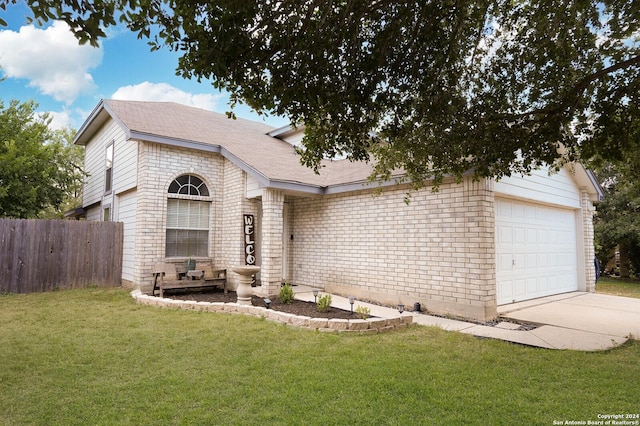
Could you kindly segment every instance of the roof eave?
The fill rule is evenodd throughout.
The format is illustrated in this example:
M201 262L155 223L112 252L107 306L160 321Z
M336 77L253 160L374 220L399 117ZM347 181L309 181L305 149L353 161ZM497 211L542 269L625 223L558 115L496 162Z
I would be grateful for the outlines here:
M133 139L142 141L162 144L176 147L192 149L208 152L220 153L222 149L220 145L210 144L183 139L156 135L150 133L134 131L127 131L127 139Z
M279 128L273 130L267 133L268 136L279 139L283 139L292 134L294 134L304 130L304 125L294 126L289 124Z
M83 146L87 144L91 138L91 137L107 120L111 115L107 109L104 100L101 100L96 106L78 130L73 140L73 144Z
M574 176L578 185L581 187L586 189L592 202L598 202L604 200L604 192L595 175L592 171L588 169L581 163L572 163L574 171Z

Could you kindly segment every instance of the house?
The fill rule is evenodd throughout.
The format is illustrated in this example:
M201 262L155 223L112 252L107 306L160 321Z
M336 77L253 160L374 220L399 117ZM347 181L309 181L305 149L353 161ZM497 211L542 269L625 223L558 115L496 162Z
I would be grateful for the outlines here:
M594 292L593 203L603 195L593 175L579 164L568 165L553 175L542 169L529 176L475 181L469 176L460 183L446 179L436 193L428 187L413 193L410 204L403 202L408 187L389 183L376 196L377 185L367 185L370 165L345 161L325 161L319 175L301 165L293 146L302 139L302 131L292 128L275 129L258 122L229 119L224 115L172 103L101 100L77 133L74 143L85 146L85 171L89 173L84 186L83 213L88 220L110 220L124 222L123 283L150 291L153 265L160 260L180 264L188 257L212 261L215 267L225 268L252 263L262 266L255 292L264 296L277 294L283 280L319 287L326 291L392 305L402 303L412 307L416 301L429 311L482 320L494 319L499 305L570 291ZM237 285L237 277L229 273L229 287Z

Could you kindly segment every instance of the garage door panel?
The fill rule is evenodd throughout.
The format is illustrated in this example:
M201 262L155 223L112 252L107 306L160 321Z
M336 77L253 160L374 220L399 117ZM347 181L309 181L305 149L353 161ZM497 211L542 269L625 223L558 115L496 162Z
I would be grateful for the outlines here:
M518 298L523 297L526 293L526 281L523 279L517 279L513 280L513 293L512 293L514 298Z
M522 272L526 271L525 253L518 253L513 255L512 270L518 272Z
M549 281L548 277L540 277L538 280L538 290L544 292L548 291L549 290L548 281Z
M537 230L534 228L530 227L526 229L526 241L535 243L538 241L537 234Z
M514 228L513 229L513 242L517 244L523 244L526 240L525 233L525 229L520 227L516 227Z
M509 254L501 254L503 255L498 255L497 266L498 272L510 272L512 269L512 256Z
M549 235L548 237L548 232L544 229L538 229L537 231L538 237L538 241L542 244L548 243Z
M565 253L560 253L559 256L559 264L562 265L568 265L572 263L572 258L569 254Z
M496 271L498 304L510 303L558 293L577 290L577 260L575 214L573 210L557 208L512 200L497 200L496 213Z
M537 255L538 261L538 265L543 268L548 266L548 254L544 253L538 253Z
M499 226L497 234L498 238L498 242L502 244L505 244L513 242L512 231L512 227L510 226Z
M558 286L557 283L558 282L557 277L553 276L549 276L551 277L547 277L548 287L547 286L548 291L553 292L557 291Z

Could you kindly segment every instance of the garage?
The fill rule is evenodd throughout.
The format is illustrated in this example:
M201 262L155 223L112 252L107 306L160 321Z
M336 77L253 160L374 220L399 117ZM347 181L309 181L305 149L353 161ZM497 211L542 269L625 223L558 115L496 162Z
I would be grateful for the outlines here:
M556 294L578 290L578 258L575 210L555 207L513 199L503 199L497 198L495 214L496 232L496 262L497 304L501 305Z

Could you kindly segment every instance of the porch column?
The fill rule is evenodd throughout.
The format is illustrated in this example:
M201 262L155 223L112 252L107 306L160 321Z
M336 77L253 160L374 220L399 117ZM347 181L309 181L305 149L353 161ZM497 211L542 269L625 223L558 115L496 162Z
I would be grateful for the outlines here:
M264 189L262 199L262 240L261 257L262 261L261 270L261 278L262 288L257 289L261 294L265 296L278 294L282 278L283 216L284 198L284 194L280 191L269 189Z

